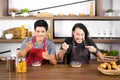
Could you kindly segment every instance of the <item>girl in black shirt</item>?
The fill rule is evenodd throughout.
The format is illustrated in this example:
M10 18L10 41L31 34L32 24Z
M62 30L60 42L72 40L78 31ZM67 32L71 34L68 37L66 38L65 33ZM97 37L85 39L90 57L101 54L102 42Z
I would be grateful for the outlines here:
M94 55L100 59L104 59L104 58L98 49L93 40L89 38L89 33L87 29L84 24L80 23L78 23L74 25L72 31L72 37L70 38L66 38L64 42L61 47L61 49L58 54L58 59L63 59L64 63L66 62L68 64L72 61L76 61L76 60L82 63L83 64L88 64L90 59L90 53L94 54Z

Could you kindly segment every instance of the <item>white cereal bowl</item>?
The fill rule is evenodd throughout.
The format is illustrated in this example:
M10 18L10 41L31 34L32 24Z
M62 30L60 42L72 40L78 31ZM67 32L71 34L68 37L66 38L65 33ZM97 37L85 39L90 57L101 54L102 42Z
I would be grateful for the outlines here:
M37 67L37 66L41 66L41 62L39 61L32 63L32 66Z
M75 67L78 68L82 66L82 63L81 63L77 61L73 61L69 64L71 64L71 66L75 68Z
M13 38L13 34L5 34L5 38L8 39L12 39Z

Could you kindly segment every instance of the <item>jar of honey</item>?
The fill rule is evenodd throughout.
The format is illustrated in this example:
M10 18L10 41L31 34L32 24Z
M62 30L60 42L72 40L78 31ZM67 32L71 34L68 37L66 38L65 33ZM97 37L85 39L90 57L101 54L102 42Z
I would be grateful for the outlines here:
M25 73L27 71L27 67L25 58L18 58L17 69L15 70L19 73Z

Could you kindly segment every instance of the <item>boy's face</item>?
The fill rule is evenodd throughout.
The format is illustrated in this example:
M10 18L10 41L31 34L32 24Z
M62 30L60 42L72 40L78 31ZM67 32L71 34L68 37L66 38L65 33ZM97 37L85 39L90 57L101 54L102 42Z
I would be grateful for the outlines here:
M78 43L82 43L82 42L85 38L85 33L82 29L78 28L76 28L74 32L73 30L73 35L76 42Z
M35 31L37 39L38 37L39 39L40 40L44 40L44 39L46 36L47 32L45 28L41 26L40 27L36 27Z

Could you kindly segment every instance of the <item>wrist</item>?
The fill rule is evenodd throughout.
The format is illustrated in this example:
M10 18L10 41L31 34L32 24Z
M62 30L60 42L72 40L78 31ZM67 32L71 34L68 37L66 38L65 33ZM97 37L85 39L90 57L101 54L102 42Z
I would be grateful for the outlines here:
M67 50L64 50L63 48L62 52L63 56L66 52L67 54Z
M51 59L50 54L47 60L49 60L50 62Z
M97 48L96 51L93 53L97 54L98 52Z

